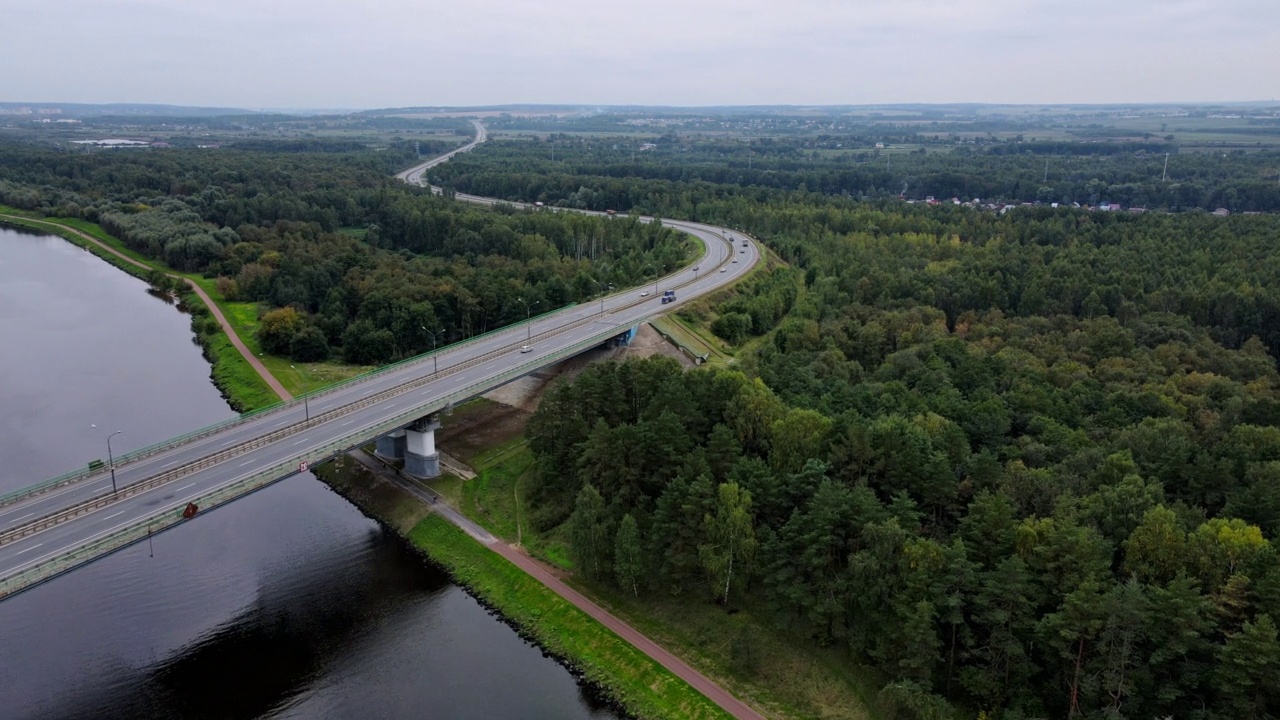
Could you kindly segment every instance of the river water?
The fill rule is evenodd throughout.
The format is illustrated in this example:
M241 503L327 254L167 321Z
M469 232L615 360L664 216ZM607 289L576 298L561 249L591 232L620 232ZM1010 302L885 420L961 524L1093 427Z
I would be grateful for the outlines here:
M568 672L528 643L399 541L307 473L291 478L168 532L0 603L0 717L16 718L616 718L582 689ZM146 285L62 240L0 227L0 493L106 457L106 436L118 429L111 451L127 451L234 415L209 380L209 367L192 341L188 317L148 293Z

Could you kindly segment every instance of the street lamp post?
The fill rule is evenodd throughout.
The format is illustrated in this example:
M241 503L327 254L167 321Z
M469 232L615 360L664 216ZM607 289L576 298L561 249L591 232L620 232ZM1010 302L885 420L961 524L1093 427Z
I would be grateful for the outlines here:
M540 301L535 301L531 304L521 298L517 300L525 304L526 312L527 338L531 340L531 308L538 305Z
M309 421L309 401L308 397L305 393L303 397L304 401L304 413L305 421ZM291 364L290 366L292 370L297 370L295 366Z
M599 284L602 290L601 303L601 313L603 316L604 310L604 303L608 292L614 289L614 285L601 282Z
M429 334L432 340L433 366L433 374L438 374L438 359L435 353L437 345L436 332L441 333L446 332L443 328L435 332L426 329L425 326L420 326L423 331Z
M123 430L118 430L108 435L106 442L107 442L109 461L109 467L113 491L113 495L118 492L114 470L114 464L113 453L111 447L111 439L114 435L123 433ZM96 425L91 425L91 428L96 429Z

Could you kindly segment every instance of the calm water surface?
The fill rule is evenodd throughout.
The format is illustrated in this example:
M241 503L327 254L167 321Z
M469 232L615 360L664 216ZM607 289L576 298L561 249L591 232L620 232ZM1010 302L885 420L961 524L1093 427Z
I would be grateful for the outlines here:
M585 694L564 669L541 654L397 540L309 475L299 475L156 537L153 547L135 546L0 604L0 718L616 718ZM62 240L0 228L0 493L106 457L105 434L118 429L111 450L121 453L234 415L209 380L209 368L191 339L188 317L147 293L145 285Z

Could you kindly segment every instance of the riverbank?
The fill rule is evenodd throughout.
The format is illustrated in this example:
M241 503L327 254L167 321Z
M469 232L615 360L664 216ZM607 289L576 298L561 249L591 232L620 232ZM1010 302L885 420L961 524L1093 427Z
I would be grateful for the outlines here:
M560 530L540 534L524 519L537 510L527 505L526 490L535 479L536 461L524 435L524 426L537 401L518 409L483 400L464 405L447 418L438 436L438 447L474 469L478 477L464 482L447 475L430 482L430 486L482 527L500 539L517 543L531 555L561 569L560 578L619 618L678 655L697 670L742 699L776 717L811 717L871 720L889 715L878 706L877 690L884 682L870 669L851 660L842 646L822 647L778 627L768 607L744 606L731 614L698 596L650 593L638 598L602 583L587 583L573 574L567 543Z
M181 308L191 314L193 331L212 367L211 377L230 405L239 412L253 411L368 371L372 368L331 363L301 363L265 355L257 342L258 312L253 303L227 301L218 291L214 281L194 274L178 272L162 263L144 257L93 223L73 218L46 218L0 204L0 223L57 236L87 250L116 267L147 282L153 282L155 273L160 273L179 282L186 291L180 294Z
M431 511L430 507L345 456L318 469L316 475L347 500L401 536L422 555L445 569L452 577L591 686L633 716L641 718L726 718L730 716L693 688L514 563L501 552L490 549Z

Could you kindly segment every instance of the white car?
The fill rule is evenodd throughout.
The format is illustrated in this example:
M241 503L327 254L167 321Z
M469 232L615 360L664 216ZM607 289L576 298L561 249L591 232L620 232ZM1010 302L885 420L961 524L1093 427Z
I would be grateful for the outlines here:
M527 353L532 351L532 346L528 345L522 345L520 349L521 354L522 353Z
M642 291L640 294L640 297L647 297L649 293L648 293L647 289L646 291Z
M738 262L738 258L734 257L732 261L733 263L737 263Z
M723 273L727 272L727 268L724 268L722 267L719 272L722 273Z

